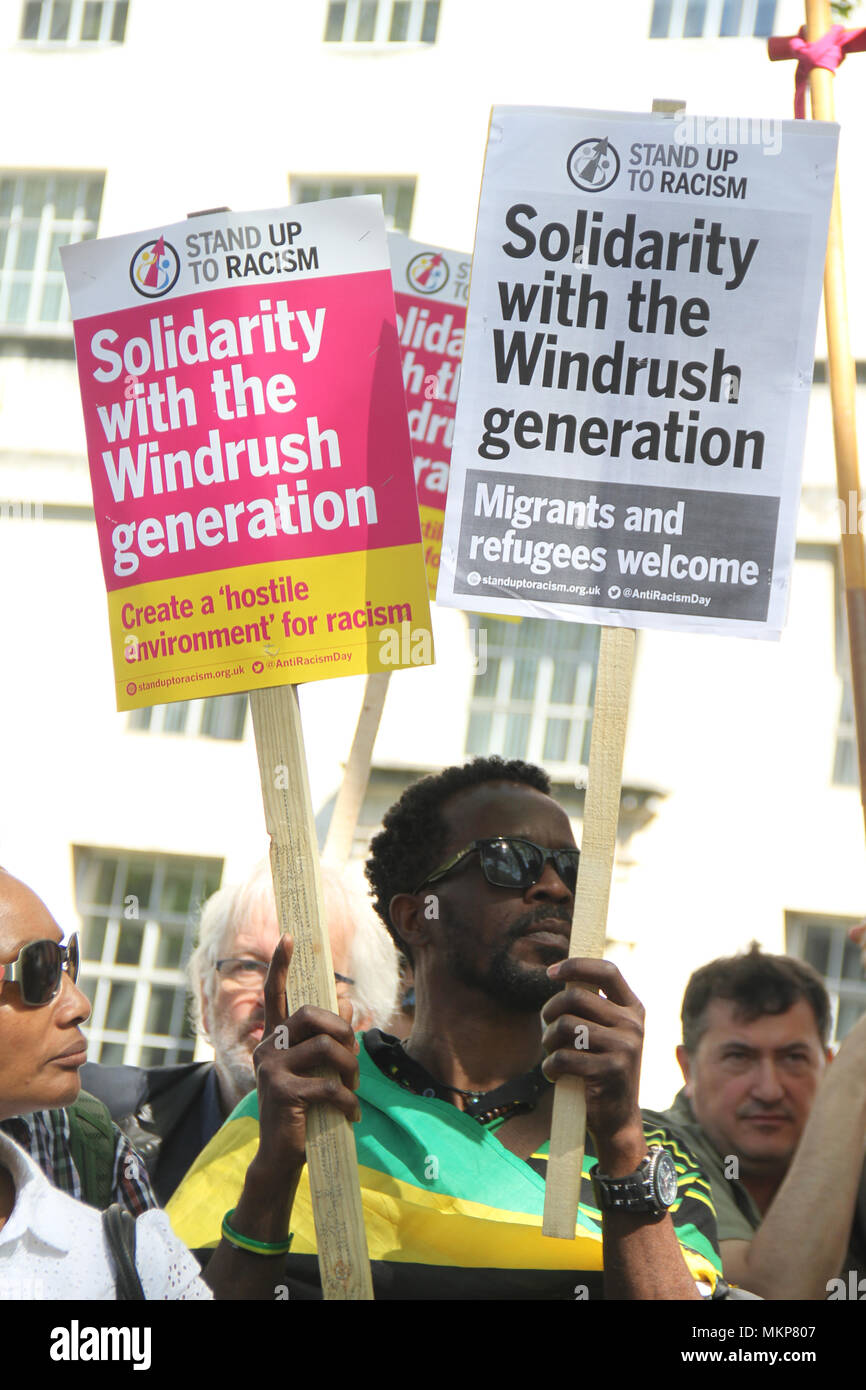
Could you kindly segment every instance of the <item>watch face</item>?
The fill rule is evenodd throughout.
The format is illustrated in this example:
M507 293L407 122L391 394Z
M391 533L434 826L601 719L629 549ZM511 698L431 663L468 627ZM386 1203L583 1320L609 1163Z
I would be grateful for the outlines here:
M674 1203L678 1194L678 1182L675 1162L669 1153L661 1148L655 1167L655 1187L659 1202L663 1207L668 1208Z

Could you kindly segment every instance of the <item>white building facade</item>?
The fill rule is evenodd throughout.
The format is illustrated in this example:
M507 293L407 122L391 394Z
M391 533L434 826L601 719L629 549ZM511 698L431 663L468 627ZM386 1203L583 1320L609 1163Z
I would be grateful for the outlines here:
M206 207L258 208L361 191L381 191L388 220L420 241L471 250L489 110L495 102L647 111L655 97L681 98L693 113L789 118L794 66L767 62L765 34L796 32L802 13L789 0L623 0L614 8L563 0L345 0L249 0L242 9L223 0L9 0L0 10L0 106L4 136L0 181L0 638L4 748L0 821L0 863L33 885L67 929L82 923L93 1060L157 1063L192 1055L185 1029L181 965L191 949L191 913L217 883L243 875L267 848L250 721L243 697L170 705L131 715L115 712L106 614L67 307L57 248L66 241L151 228ZM858 957L845 932L864 912L864 831L856 775L840 577L839 527L823 329L819 329L789 623L778 644L662 633L638 633L618 852L608 927L609 951L648 1008L643 1100L665 1106L675 1089L679 1005L688 974L708 959L759 943L809 958L829 981L841 1038L866 1004ZM598 629L533 621L512 626L436 610L437 666L393 676L355 851L410 778L481 751L528 757L547 766L580 831ZM359 679L336 679L311 685L301 695L314 804L324 825L350 743L363 689ZM857 358L866 360L866 300L861 246L866 220L855 152L866 104L854 57L836 79L852 334Z

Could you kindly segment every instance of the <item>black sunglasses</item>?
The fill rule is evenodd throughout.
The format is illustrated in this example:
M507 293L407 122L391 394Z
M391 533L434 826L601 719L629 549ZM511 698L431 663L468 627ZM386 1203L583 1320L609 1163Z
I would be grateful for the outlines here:
M0 964L0 983L17 983L22 1003L31 1007L40 1007L48 1004L59 994L62 981L62 971L66 970L73 984L77 981L80 960L78 935L73 933L65 947L52 940L36 940L25 945L14 962Z
M549 850L519 836L476 840L422 880L412 892L416 893L427 884L442 878L471 853L480 852L480 863L485 879L494 886L508 888L526 888L538 882L548 862L552 862L556 872L568 890L573 894L576 887L580 851L576 848L568 848Z

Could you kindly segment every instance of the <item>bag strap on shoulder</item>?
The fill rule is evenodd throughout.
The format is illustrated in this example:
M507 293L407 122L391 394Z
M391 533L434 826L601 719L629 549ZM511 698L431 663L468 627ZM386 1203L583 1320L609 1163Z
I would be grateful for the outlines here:
M136 1301L146 1299L135 1263L136 1229L135 1218L117 1204L112 1204L103 1213L103 1226L116 1273L116 1297L118 1301Z

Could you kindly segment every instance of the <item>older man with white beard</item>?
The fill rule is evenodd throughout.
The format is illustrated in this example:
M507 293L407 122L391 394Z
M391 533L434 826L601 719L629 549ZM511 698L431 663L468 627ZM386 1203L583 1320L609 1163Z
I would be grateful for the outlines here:
M100 1098L145 1159L159 1204L165 1204L196 1157L255 1083L252 1053L264 1034L264 980L279 937L270 870L266 862L259 865L244 883L219 889L203 906L197 946L188 965L192 1014L198 1034L213 1046L214 1061L145 1069L88 1065L82 1069L82 1086ZM362 897L354 894L340 874L323 866L322 884L338 997L351 1000L355 1030L386 1025L395 1009L398 980L397 955L391 940Z

